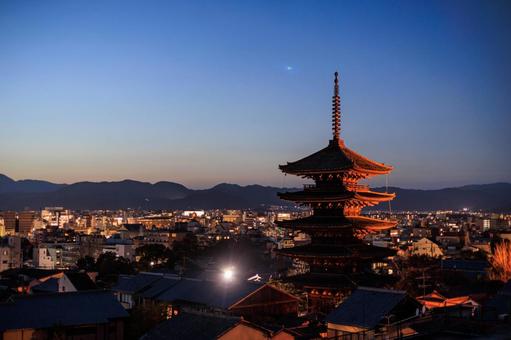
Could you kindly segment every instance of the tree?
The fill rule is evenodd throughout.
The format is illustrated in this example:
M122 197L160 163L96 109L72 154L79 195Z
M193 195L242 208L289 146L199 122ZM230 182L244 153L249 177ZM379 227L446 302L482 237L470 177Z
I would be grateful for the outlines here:
M97 271L97 269L96 262L94 258L90 256L86 256L77 260L77 267L80 269L87 271Z
M182 241L175 241L173 244L173 250L177 258L181 260L184 258L192 258L196 256L198 252L198 241L195 235L191 233L187 233Z
M500 242L495 245L493 252L493 254L490 259L490 279L498 280L506 282L511 279L511 242Z
M141 257L139 258L138 265L141 270L148 270L155 267L160 267L173 268L175 261L175 256L172 250L160 244L148 244L137 248L136 253L137 257Z
M119 257L111 252L101 254L96 261L96 266L98 270L98 279L108 283L112 283L116 282L119 275L122 274L135 274L135 269L134 264L127 259L123 257Z

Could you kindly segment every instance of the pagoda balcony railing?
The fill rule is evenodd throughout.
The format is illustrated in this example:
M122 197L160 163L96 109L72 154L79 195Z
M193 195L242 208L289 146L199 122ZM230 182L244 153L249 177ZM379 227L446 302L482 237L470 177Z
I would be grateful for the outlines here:
M339 190L339 187L330 187L332 188L326 187L319 187L319 188L314 184L304 184L303 187L304 191L314 191L318 190L325 191L334 191ZM361 191L366 191L370 190L368 185L352 185L348 184L350 185L346 185L346 189L350 191L356 191L354 192Z
M349 190L357 192L358 191L367 191L369 190L369 186L367 185L360 185L356 184L358 185L348 185L345 187Z

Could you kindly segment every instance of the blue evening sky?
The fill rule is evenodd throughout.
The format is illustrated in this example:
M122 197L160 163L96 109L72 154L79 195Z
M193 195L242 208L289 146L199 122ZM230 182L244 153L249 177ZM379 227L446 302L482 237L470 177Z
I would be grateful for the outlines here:
M181 1L0 1L0 172L16 179L32 178L63 182L133 179L148 181L173 180L194 188L210 186L220 182L292 186L302 180L280 174L277 165L303 157L325 146L330 138L330 119L333 71L341 72L342 134L348 146L370 158L395 166L389 184L406 187L430 188L511 180L511 1ZM375 179L374 185L384 184L384 179Z

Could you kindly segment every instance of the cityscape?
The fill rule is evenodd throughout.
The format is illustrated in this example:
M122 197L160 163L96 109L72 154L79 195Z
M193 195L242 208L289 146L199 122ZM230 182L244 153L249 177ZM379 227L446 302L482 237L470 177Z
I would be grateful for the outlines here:
M417 118L396 120L391 126L378 121L371 112L381 107L360 87L363 60L335 55L331 70L304 70L322 62L303 50L280 70L288 80L278 80L271 70L237 72L239 56L231 56L231 49L246 38L254 42L256 59L267 53L275 57L294 53L268 51L259 34L284 34L286 24L301 33L297 40L303 47L328 46L319 36L332 28L348 42L351 36L334 24L340 17L353 23L379 9L383 27L399 25L399 35L441 39L427 30L407 33L408 19L388 24L387 19L398 13L426 13L444 29L441 37L464 30L480 34L466 41L452 38L463 55L474 44L486 44L485 35L490 30L495 50L483 49L488 55L511 56L511 6L506 2L371 2L361 5L348 1L329 3L298 2L293 11L288 3L52 2L46 4L0 4L0 26L13 34L0 33L0 43L9 46L6 58L0 57L0 75L20 79L0 98L0 115L6 116L0 138L0 333L3 340L317 339L511 339L511 164L509 110L511 106L507 92L502 98L486 89L476 98L451 92L439 101L495 102L475 123L479 127L472 135L472 118L458 119L457 113L436 122L433 130L420 120L433 108L428 105L411 111L408 101L398 97L382 100L381 106L408 111ZM196 79L192 62L176 56L174 46L155 48L159 39L177 39L179 48L195 55L196 50L230 55L217 65L226 78L214 78L218 87L210 91L199 81L216 71L199 71ZM129 106L142 104L146 91L163 91L156 74L165 73L156 59L174 58L179 66L174 91L161 103L156 99L132 125ZM118 73L125 41L140 43L136 95L129 96L133 84ZM69 110L68 101L81 113L81 107L125 108L126 112L112 116L34 115L32 121L17 110ZM24 59L32 41L41 37L39 60L43 68L52 67L56 81L41 77L34 63L23 71L16 58ZM75 62L91 63L113 77L111 90L97 97L95 86L107 86L92 75L69 69ZM497 94L503 77L506 89L511 81L511 59L502 58L499 75L492 78L480 66L481 79L489 79ZM39 13L57 21L40 26L56 39L30 29L20 31L17 25ZM204 18L204 28L196 28L208 38L197 40L193 30L167 32L167 24L173 28L188 27L190 20ZM174 122L183 121L183 134L165 124L158 111L170 104ZM53 66L61 57L56 50L73 45L79 53L68 64ZM276 104L277 110L252 121L250 108L240 114L238 105L256 106L257 111ZM260 102L240 93L254 90L243 82L264 82ZM131 30L135 17L142 25L133 37L118 33L119 26ZM77 80L76 90L56 84L70 73ZM250 29L241 25L238 32L222 27L253 17ZM98 54L74 45L74 39L98 45ZM400 91L415 91L390 79L384 86ZM392 42L392 34L372 32L371 38ZM88 83L91 92L83 102L78 88ZM206 39L217 39L217 31L234 46L218 40L212 47ZM191 108L189 115L176 103L184 98ZM62 97L55 105L50 94L60 88ZM27 126L27 130L12 136L12 126ZM100 61L118 58L109 70ZM463 73L469 64L450 62ZM120 44L107 53L103 42ZM304 94L299 80L311 83ZM452 32L443 26L458 20ZM216 109L227 110L227 122ZM31 131L52 127L43 135ZM44 86L32 89L28 84L33 81ZM118 14L119 23L112 23L112 12ZM190 74L180 69L190 62ZM32 96L21 96L24 91L35 90ZM152 79L143 90L145 76ZM318 28L301 28L301 22ZM288 93L287 86L301 93ZM447 140L441 132L449 128ZM302 111L315 113L307 118Z

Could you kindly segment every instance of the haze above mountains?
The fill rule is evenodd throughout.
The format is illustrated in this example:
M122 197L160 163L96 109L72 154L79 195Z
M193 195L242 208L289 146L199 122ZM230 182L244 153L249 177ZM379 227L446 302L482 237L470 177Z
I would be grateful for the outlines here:
M38 180L22 180L16 181L0 173L0 210L40 209L49 206L63 206L68 208L85 210L133 208L142 209L171 209L260 208L271 205L293 206L293 203L281 200L277 197L277 192L297 189L271 187L258 185L243 186L223 183L208 189L200 190L190 189L178 183L162 181L154 184L131 180L126 180L115 182L80 182L72 184L59 184ZM511 211L511 183L493 183L495 184L472 185L434 190L418 190L389 187L387 191L396 193L397 197L391 204L394 211L413 210L459 210L465 207L475 210L496 211ZM374 208L381 210L389 210L387 203ZM373 188L377 191L384 191L384 188Z

